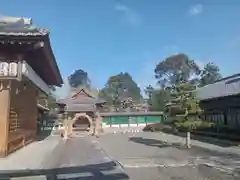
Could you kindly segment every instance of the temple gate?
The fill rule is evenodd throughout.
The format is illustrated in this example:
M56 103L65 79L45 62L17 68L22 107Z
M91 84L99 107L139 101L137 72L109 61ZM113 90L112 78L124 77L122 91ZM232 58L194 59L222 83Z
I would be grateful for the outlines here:
M80 89L75 90L71 95L64 99L59 100L57 103L59 107L59 112L65 114L65 119L71 118L71 134L75 131L81 130L85 130L89 132L89 134L96 135L98 135L98 133L100 129L101 119L102 119L100 115L99 116L99 111L106 102L105 100L99 99L93 96L87 89L83 88L78 88ZM79 124L84 124L85 121L87 125L85 128L79 128Z

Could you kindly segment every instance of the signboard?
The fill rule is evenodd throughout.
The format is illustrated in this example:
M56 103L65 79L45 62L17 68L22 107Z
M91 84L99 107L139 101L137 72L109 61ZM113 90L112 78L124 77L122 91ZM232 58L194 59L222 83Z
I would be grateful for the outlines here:
M0 61L0 79L20 79L21 75L21 63L13 62Z
M43 131L51 131L54 125L55 121L56 120L51 120L47 119L49 120L43 120L43 123L41 129Z
M22 75L23 75L29 79L31 81L39 88L48 95L50 92L50 90L48 86L39 76L32 68L32 67L25 62L26 61L13 62L9 62L5 60L0 59L0 80L3 79L16 79L20 81L23 79L21 79Z

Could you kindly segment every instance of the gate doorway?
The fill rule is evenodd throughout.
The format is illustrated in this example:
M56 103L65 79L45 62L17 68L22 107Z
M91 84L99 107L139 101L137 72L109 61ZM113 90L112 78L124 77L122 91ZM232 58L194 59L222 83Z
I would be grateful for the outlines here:
M92 121L91 117L88 116L88 115L82 114L84 115L79 115L75 116L74 121L73 119L72 130L76 132L76 131L79 132L79 131L82 132L86 132L90 131L92 125Z

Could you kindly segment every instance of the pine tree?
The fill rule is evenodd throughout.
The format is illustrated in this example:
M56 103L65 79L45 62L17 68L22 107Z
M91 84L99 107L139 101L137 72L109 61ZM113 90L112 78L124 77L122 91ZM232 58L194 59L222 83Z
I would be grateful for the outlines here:
M206 122L203 122L200 117L202 112L202 111L199 105L199 101L197 99L195 95L196 86L193 85L189 83L182 83L182 84L172 87L171 94L171 100L166 105L166 109L165 111L167 118L171 120L171 124L178 130L187 132L186 144L187 148L191 148L190 141L190 132L197 129L198 127L205 126L211 126L211 124Z

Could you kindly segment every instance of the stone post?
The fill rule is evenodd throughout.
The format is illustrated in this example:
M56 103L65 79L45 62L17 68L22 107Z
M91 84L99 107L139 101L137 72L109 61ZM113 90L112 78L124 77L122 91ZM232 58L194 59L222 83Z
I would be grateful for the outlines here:
M63 118L64 116L64 123L63 121L64 127L64 139L66 140L68 137L69 121L68 123L69 119L68 121L69 117L67 117L67 112L65 112Z
M90 123L89 135L95 134L94 133L94 128L95 130L94 123L94 117L92 117L92 119Z
M101 117L98 111L95 113L95 121L94 134L92 135L97 136L99 135L100 126L102 118Z
M68 117L68 137L70 137L71 136L73 131L72 132L73 128L73 122L71 117Z
M67 120L65 118L64 123L64 139L65 141L68 137L68 129Z

